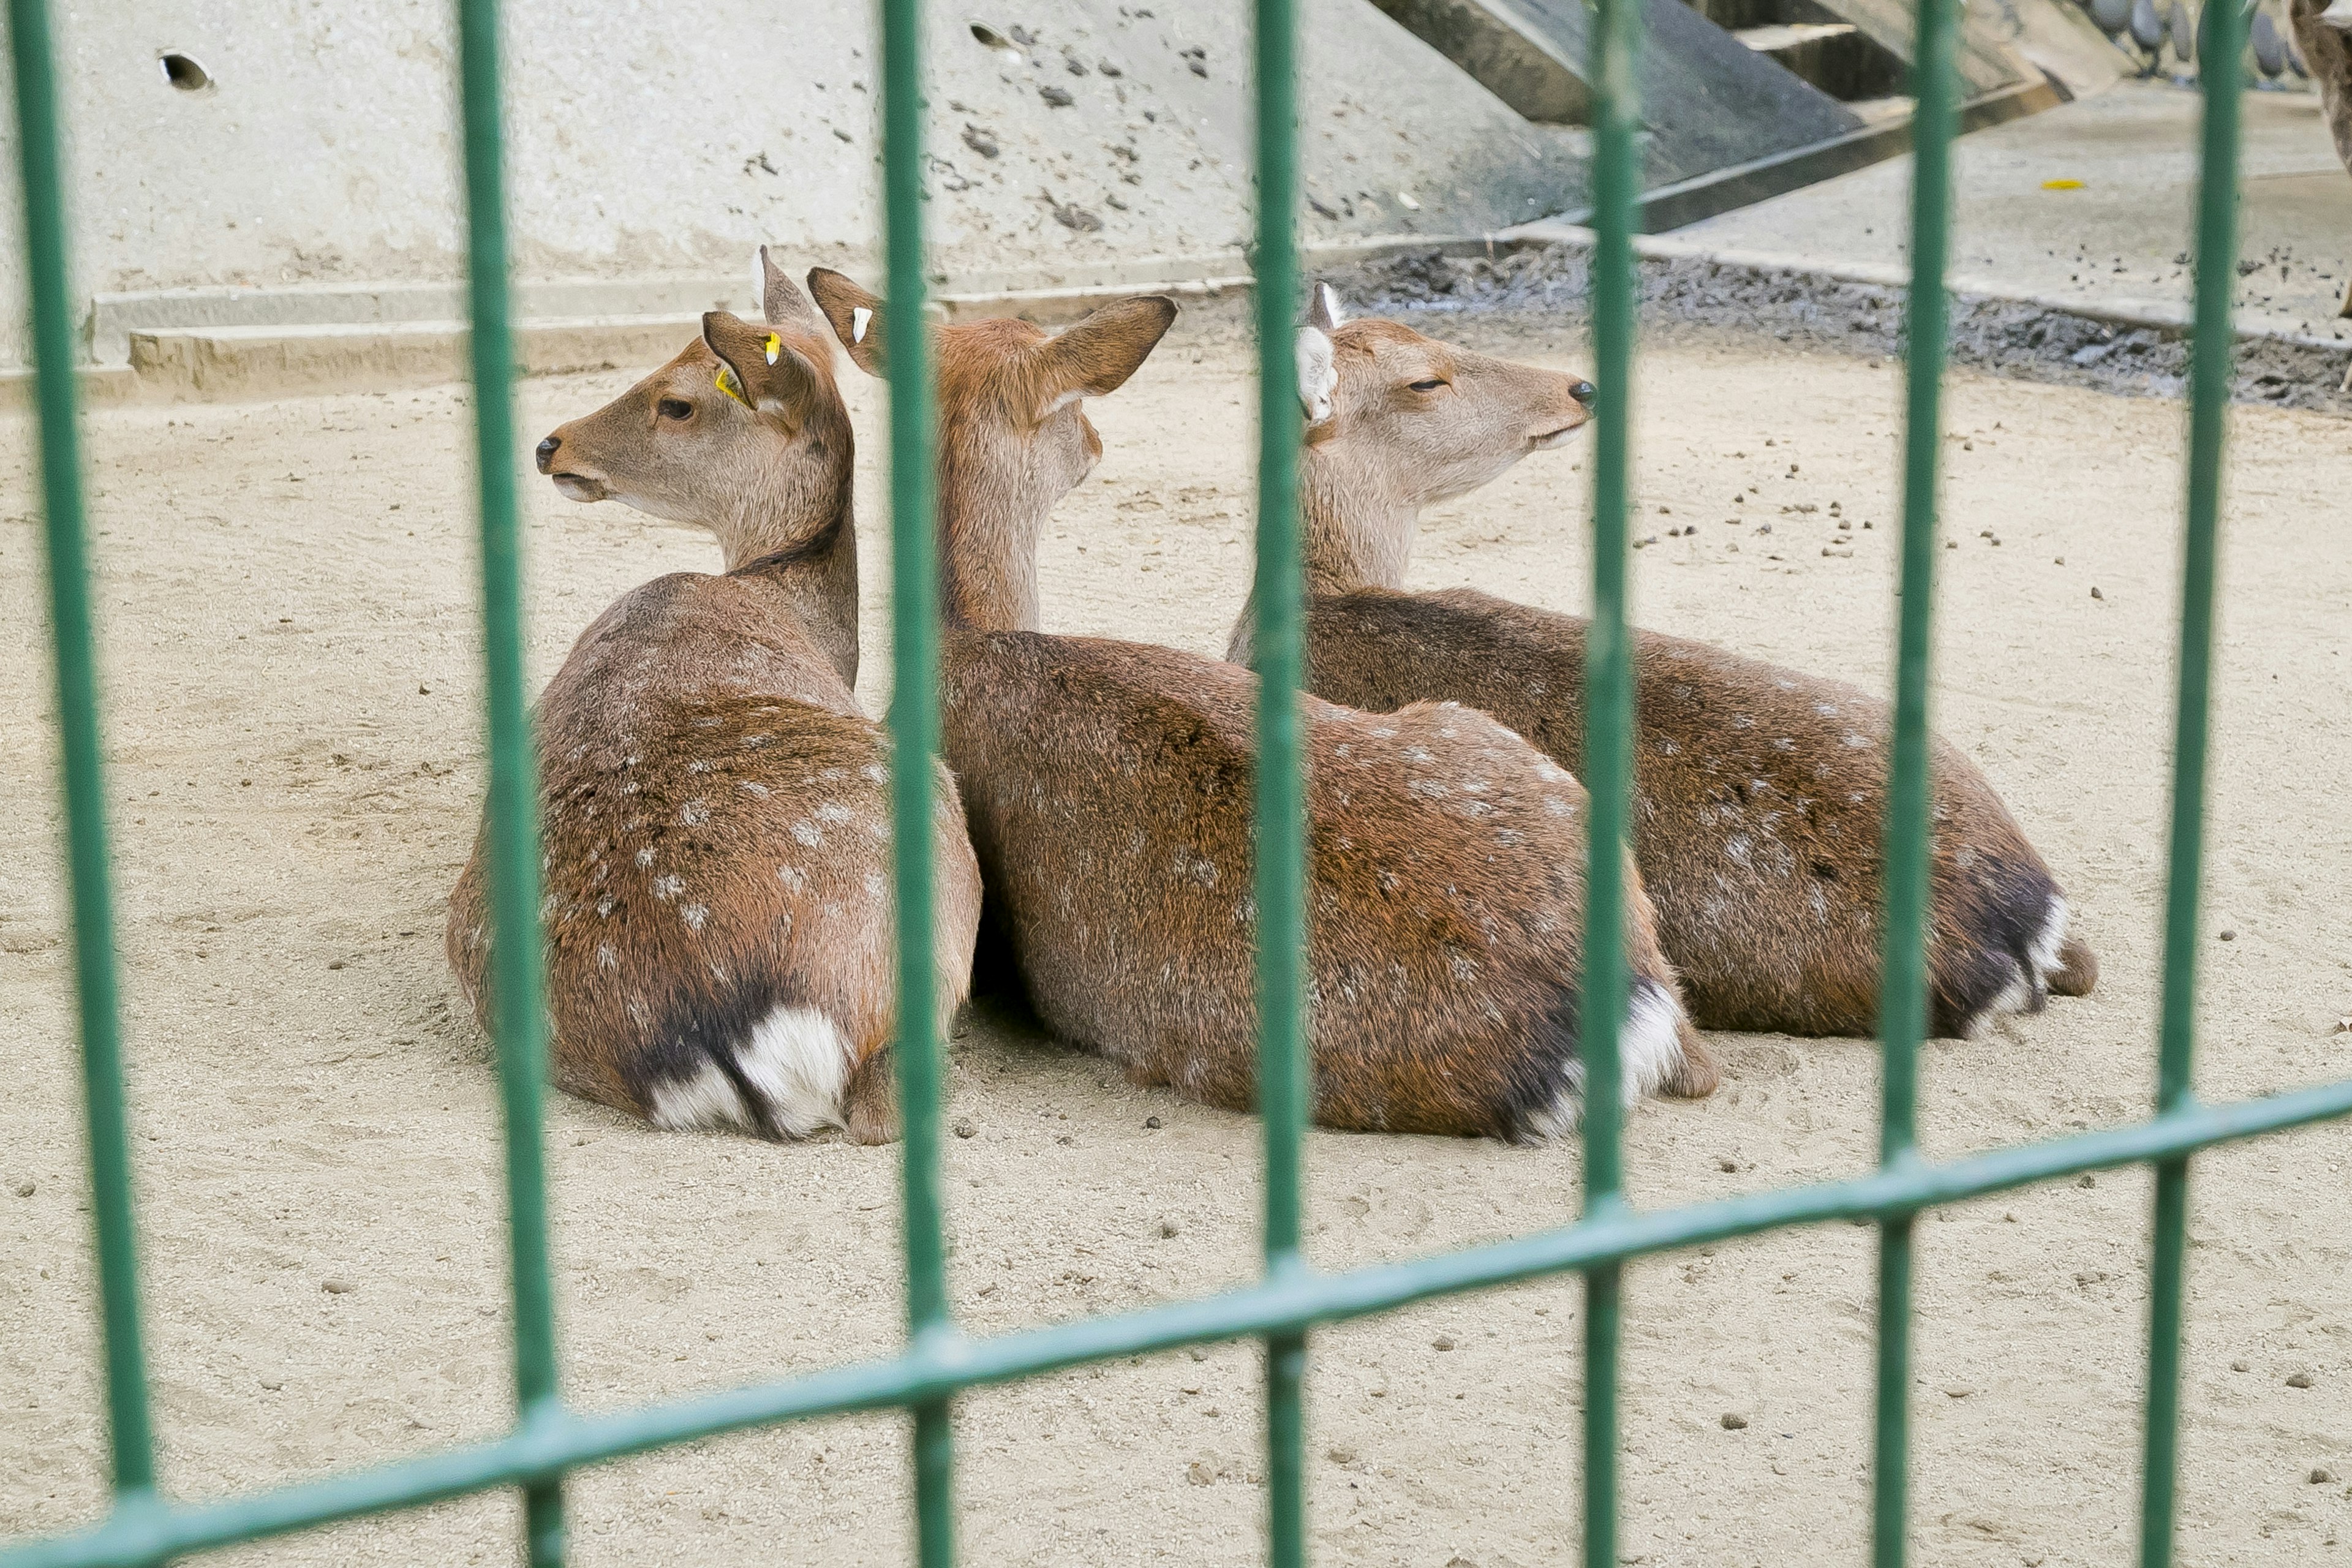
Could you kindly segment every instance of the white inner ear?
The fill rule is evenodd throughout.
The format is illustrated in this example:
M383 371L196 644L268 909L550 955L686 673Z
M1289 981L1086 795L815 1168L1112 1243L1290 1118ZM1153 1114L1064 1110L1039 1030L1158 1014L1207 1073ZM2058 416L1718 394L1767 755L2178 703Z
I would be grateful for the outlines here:
M1317 287L1324 310L1331 325L1338 326L1345 318L1335 290L1327 283L1318 283Z
M2334 0L2316 18L2319 23L2352 33L2352 0Z
M853 310L853 324L852 343L862 343L874 313L869 308L856 306Z
M1081 389L1063 393L1041 413L1040 418L1047 417L1064 408L1081 401L1086 395Z
M1337 377L1333 346L1327 333L1315 326L1299 328L1295 345L1298 395L1307 425L1310 427L1332 416Z

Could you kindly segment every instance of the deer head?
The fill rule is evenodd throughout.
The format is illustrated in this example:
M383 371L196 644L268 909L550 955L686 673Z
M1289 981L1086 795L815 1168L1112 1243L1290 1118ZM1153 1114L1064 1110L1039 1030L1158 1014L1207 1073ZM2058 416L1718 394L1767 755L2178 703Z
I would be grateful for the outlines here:
M1174 303L1160 296L1139 296L1103 306L1056 336L1022 320L997 319L933 329L938 368L940 522L944 612L955 622L983 629L1036 628L1038 620L1034 564L1037 530L1054 504L1084 479L1102 456L1102 441L1083 411L1083 400L1117 391L1150 353L1177 315ZM853 361L876 376L887 374L890 321L883 301L839 273L818 268L809 275L809 290Z

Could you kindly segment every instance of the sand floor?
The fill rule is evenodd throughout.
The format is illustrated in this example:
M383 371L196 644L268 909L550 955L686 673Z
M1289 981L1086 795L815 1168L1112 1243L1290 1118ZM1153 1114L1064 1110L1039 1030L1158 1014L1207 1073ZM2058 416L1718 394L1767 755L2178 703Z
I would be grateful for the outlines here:
M148 1332L167 1488L186 1497L258 1488L494 1433L509 1412L494 1079L440 956L441 905L475 830L481 751L466 405L447 391L101 414L89 423ZM2105 967L2101 993L1927 1056L1921 1121L1937 1155L2137 1119L2150 1096L2183 421L2173 405L1961 375L1952 381L1936 720L1989 773L2065 883ZM2235 418L2204 960L2202 1091L2244 1096L2352 1073L2352 552L2343 542L2352 441L2327 416L2245 408ZM666 1134L558 1097L549 1118L565 1387L583 1408L611 1407L886 1353L899 1331L894 1157L887 1150ZM1922 1563L2119 1564L2136 1524L2148 1181L2137 1172L2020 1194L1937 1215L1920 1227L1914 1510ZM1862 1560L1874 1299L1868 1230L1838 1225L1643 1262L1626 1289L1624 1560L1713 1566ZM1889 665L1897 371L1744 340L1654 344L1640 388L1643 622L1879 686ZM7 423L0 472L0 1535L71 1527L100 1505L103 1448L36 535L22 421ZM1213 1290L1255 1268L1257 1126L1155 1092L990 1011L959 1026L946 1152L958 1317L983 1334ZM1310 1530L1321 1563L1497 1568L1574 1560L1580 1309L1573 1280L1437 1303L1315 1339ZM2181 1561L2197 1564L2352 1562L2352 1245L2344 1225L2352 1128L2335 1126L2206 1156L2196 1165ZM1256 1562L1264 1502L1255 1352L1245 1345L1099 1366L966 1399L958 1416L965 1561L1064 1564ZM1217 650L1246 585L1248 359L1228 338L1180 331L1124 392L1093 407L1109 455L1048 531L1046 624ZM901 1561L910 1531L901 1422L875 1416L732 1437L581 1474L570 1492L579 1563ZM1642 1204L1666 1205L1860 1172L1874 1157L1876 1068L1867 1042L1724 1036L1725 1088L1705 1103L1649 1103L1628 1127L1630 1178ZM1575 1213L1578 1149L1322 1134L1311 1140L1311 1249L1326 1267L1399 1258L1559 1225ZM1414 576L1578 607L1588 471L1564 451L1430 517ZM703 537L526 479L535 682L610 598L658 572L716 564ZM341 1564L510 1561L512 1503L498 1496L286 1540L226 1560ZM876 386L845 369L864 424L869 700L884 696ZM611 374L525 387L524 441L621 388ZM1575 341L1540 324L1452 321L1484 346L1578 365ZM1831 500L1872 523L1849 557L1825 557Z

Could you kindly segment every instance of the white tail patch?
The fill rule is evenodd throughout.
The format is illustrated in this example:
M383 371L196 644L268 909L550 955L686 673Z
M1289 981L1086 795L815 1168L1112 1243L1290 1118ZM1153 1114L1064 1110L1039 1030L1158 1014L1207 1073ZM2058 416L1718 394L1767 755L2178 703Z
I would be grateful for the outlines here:
M2045 985L2049 977L2061 967L2061 954L2072 914L2064 899L2053 897L2041 931L2029 945L2029 957L2038 979ZM2345 0L2346 4L2352 5L2352 0Z
M654 1087L650 1120L657 1127L673 1131L739 1129L758 1131L771 1125L786 1136L799 1138L842 1123L842 1099L850 1071L847 1041L832 1019L814 1007L786 1005L776 1008L752 1026L750 1039L736 1050L740 1078L764 1103L761 1109L747 1106L730 1077L714 1062L704 1062L691 1076Z
M1679 1034L1684 1011L1674 994L1653 981L1636 977L1628 1014L1620 1036L1621 1081L1624 1103L1630 1107L1644 1095L1657 1091L1684 1057Z
M775 1123L787 1134L797 1138L841 1122L841 1103L850 1069L848 1044L833 1019L809 1006L781 1005L753 1026L750 1042L740 1053L744 1077L767 1100Z
M740 1098L730 1080L716 1064L706 1061L689 1077L654 1087L650 1120L656 1127L674 1131L749 1127L751 1123Z

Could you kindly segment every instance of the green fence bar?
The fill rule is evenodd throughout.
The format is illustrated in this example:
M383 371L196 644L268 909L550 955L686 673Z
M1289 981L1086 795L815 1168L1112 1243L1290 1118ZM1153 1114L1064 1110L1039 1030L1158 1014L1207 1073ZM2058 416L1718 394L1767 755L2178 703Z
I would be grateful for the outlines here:
M106 816L76 405L76 361L53 54L46 0L8 0L24 207L47 563L74 928L74 952L95 1237L100 1265L112 1482L121 1510L144 1507L154 1487L152 1443L140 1314L135 1222L131 1191Z
M1255 539L1257 707L1254 879L1258 927L1259 1095L1265 1152L1264 1259L1270 1280L1304 1272L1300 1251L1302 1142L1309 1096L1303 973L1307 936L1303 896L1306 806L1298 695L1303 671L1302 563L1297 509L1298 446L1302 437L1294 342L1300 294L1297 273L1297 20L1294 0L1256 0L1254 28L1257 199L1255 268L1259 365L1259 475ZM1275 1568L1301 1568L1306 1560L1303 1388L1307 1348L1303 1332L1285 1332L1265 1338L1269 1560Z
M942 1077L933 966L932 762L939 736L937 670L939 598L935 524L936 457L931 345L925 322L922 165L921 5L919 0L881 0L887 290L895 320L906 325L890 342L889 476L892 526L893 689L890 709L898 1000L897 1051L901 1117L902 1227L910 1343L951 1340L937 1150ZM945 1393L912 1405L918 1550L923 1568L948 1568L955 1559L951 1409Z
M513 366L509 313L499 79L499 10L496 0L458 0L458 19L481 563L490 769L488 808L493 943L491 984L504 1118L516 1383L520 1418L526 1426L561 1416L547 1236L542 1101L546 1051L535 753L526 702L511 384ZM525 1479L527 1561L535 1568L553 1568L563 1560L563 1528L560 1473Z
M1589 37L1588 77L1594 86L1592 174L1594 245L1591 307L1598 395L1592 517L1593 606L1586 644L1586 733L1582 781L1589 794L1588 883L1580 1030L1583 1065L1583 1212L1588 1221L1608 1221L1623 1212L1620 1028L1628 1001L1623 923L1633 687L1626 603L1633 351L1636 302L1632 240L1640 193L1638 58L1644 0L1601 0ZM1612 1259L1585 1275L1583 1462L1584 1563L1608 1568L1616 1563L1621 1267Z
M2207 769L2211 654L2222 467L2234 345L2231 309L2236 279L2238 179L2244 14L2233 4L2208 3L2201 43L2203 102L2184 552L2157 1103L2159 1115L2192 1107L2198 934ZM2172 1562L2189 1164L2185 1152L2157 1165L2141 1541L2142 1568L2168 1568Z
M1959 0L1918 0L1912 67L1914 174L1910 220L1912 275L1907 301L1905 455L1896 676L1884 851L1885 879L1881 943L1882 1164L1897 1170L1916 1162L1917 1057L1927 1031L1928 997L1926 950L1931 830L1929 675L1941 445L1940 395L1948 331L1945 273L1949 249L1950 144L1956 132L1958 84L1953 58ZM1906 1560L1913 1224L1910 1215L1896 1215L1880 1225L1877 1267L1875 1400L1873 1461L1872 1555L1875 1568L1901 1568Z
M956 1331L948 1310L942 1202L938 1176L943 1048L931 958L930 761L938 747L933 346L924 330L919 0L880 0L888 297L906 325L891 349L894 691L890 715L900 1026L895 1044L905 1140L901 1155L908 1339L894 1359L592 1416L560 1402L545 1211L544 1036L533 752L525 704L496 0L457 0L488 679L493 988L505 1137L519 1420L508 1436L250 1497L170 1507L157 1494L142 1343L76 413L73 331L54 75L46 0L7 0L25 206L77 979L104 1331L114 1505L100 1523L0 1551L0 1568L147 1568L192 1554L490 1489L518 1488L526 1499L526 1554L534 1568L555 1568L564 1553L562 1480L568 1470L722 1434L854 1411L905 1409L911 1416L919 1560L947 1568L954 1555L951 1402L961 1393L1088 1363L1207 1342L1261 1340L1267 1358L1269 1554L1277 1568L1304 1568L1304 1390L1307 1334L1425 1300L1574 1272L1586 1280L1584 1563L1610 1568L1616 1561L1621 1269L1631 1258L1792 1226L1854 1220L1879 1226L1873 1558L1881 1568L1905 1563L1912 1231L1920 1211L2105 1168L2151 1165L2156 1173L2141 1568L2172 1568L2189 1159L2200 1149L2352 1115L2352 1079L2220 1107L2192 1092L2198 919L2216 569L2227 401L2230 395L2241 73L2245 18L2225 0L2209 0L2186 531L2157 1111L2143 1122L1928 1164L1916 1146L1916 1061L1928 1021L1929 667L1958 0L1920 0L1897 676L1885 844L1881 1028L1885 1055L1878 1168L1853 1179L1637 1214L1623 1193L1619 1027L1627 1000L1622 936L1633 684L1626 623L1631 397L1635 299L1632 236L1640 185L1636 57L1644 0L1599 0L1589 74L1594 85L1594 614L1589 641L1587 753L1581 763L1592 802L1582 1026L1585 1058L1584 1213L1573 1225L1520 1239L1367 1268L1321 1275L1300 1254L1301 1161L1311 1089L1306 1044L1298 412L1291 332L1298 301L1296 0L1255 0L1261 402L1255 653L1261 668L1255 809L1261 1106L1266 1160L1264 1274L1255 1283L1213 1297L971 1341Z
M1884 1170L1843 1182L1780 1189L1655 1213L1626 1212L1516 1240L1335 1275L1299 1273L1223 1295L973 1342L936 1335L890 1361L843 1367L791 1380L593 1416L562 1416L505 1438L228 1501L115 1517L97 1528L0 1552L0 1568L124 1568L398 1508L409 1507L726 1433L831 1415L916 1405L964 1389L1018 1381L1080 1364L1366 1317L1439 1297L1557 1275L1802 1225L1864 1220L1941 1206L2074 1175L2175 1158L2206 1147L2352 1115L2352 1079L2254 1100L2187 1108L2133 1125L2006 1148L1941 1164Z

